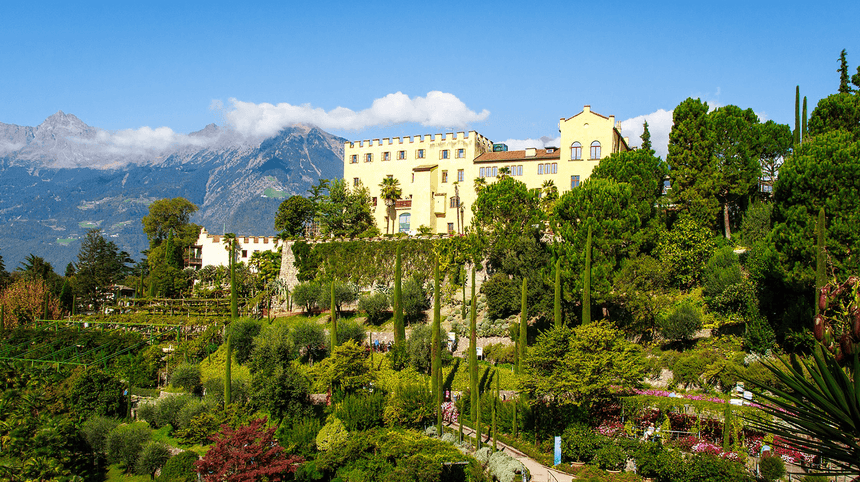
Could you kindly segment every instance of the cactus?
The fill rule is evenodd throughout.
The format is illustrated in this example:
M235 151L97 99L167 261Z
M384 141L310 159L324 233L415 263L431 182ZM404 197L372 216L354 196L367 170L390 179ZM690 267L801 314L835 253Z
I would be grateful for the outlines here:
M435 401L435 405L437 428L437 432L441 437L442 431L442 414L441 410L442 396L441 359L440 333L441 329L440 324L441 320L440 305L440 290L439 267L438 255L434 260L434 294L431 351L432 360L431 367L432 391Z
M403 314L401 283L402 274L401 269L401 247L399 242L396 249L394 298L394 336L396 346L402 346L405 342L405 330Z
M590 295L591 287L591 258L592 236L592 231L591 226L589 226L585 252L585 268L583 274L582 314L582 324L589 324L591 321L591 299Z
M563 324L561 306L561 288L560 265L560 257L556 262L555 270L554 305L554 324L555 328L561 328Z
M336 308L335 287L335 283L336 282L332 281L330 291L331 298L330 305L330 319L331 323L330 330L330 338L331 352L333 355L334 349L338 346L337 331L337 313Z

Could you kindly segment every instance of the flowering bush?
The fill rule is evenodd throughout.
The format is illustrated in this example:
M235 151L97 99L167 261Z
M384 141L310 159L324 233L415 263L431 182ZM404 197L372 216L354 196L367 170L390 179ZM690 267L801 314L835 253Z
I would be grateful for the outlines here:
M459 418L459 414L454 402L448 401L441 404L443 421L453 423L457 423Z
M597 427L597 432L606 437L615 438L627 435L626 434L624 425L617 421L607 421Z

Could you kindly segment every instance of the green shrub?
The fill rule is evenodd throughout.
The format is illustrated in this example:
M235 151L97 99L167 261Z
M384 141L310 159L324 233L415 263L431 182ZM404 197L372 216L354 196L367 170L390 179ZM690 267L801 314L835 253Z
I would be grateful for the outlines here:
M275 436L281 446L285 449L286 453L298 455L308 458L313 456L317 453L316 438L322 427L320 420L314 417L304 417L296 419L288 420L283 420L276 433Z
M181 388L192 393L198 393L202 390L201 379L201 374L199 365L185 362L178 365L173 371L171 375L170 382L173 386Z
M358 345L362 345L366 343L367 336L364 327L360 322L350 319L342 319L338 321L338 330L337 332L338 344L342 344L349 340L354 340Z
M204 400L208 403L216 405L222 405L224 401L224 381L221 377L207 380L204 384ZM238 379L234 377L231 381L231 401L241 403L247 402L250 398L250 385L248 380L244 379Z
M192 418L181 430L177 430L174 435L185 444L194 444L205 445L211 442L210 437L215 434L220 430L221 425L227 425L234 429L242 425L248 421L251 415L249 410L245 407L235 403L232 403L225 408L219 405L212 408L211 410L203 412Z
M432 329L428 324L424 324L413 327L407 341L406 347L410 366L420 373L429 374L431 370L431 353Z
M296 357L305 362L311 362L320 360L326 356L327 344L328 340L323 327L318 323L308 320L303 320L293 326L290 334L292 342L296 351Z
M730 286L741 282L742 278L740 264L738 257L733 251L732 246L727 246L717 250L707 262L703 275L703 290L705 295L709 297L714 297L722 293Z
M565 429L562 438L562 454L565 459L575 461L588 463L591 462L601 445L601 440L597 434L588 425L581 423L576 423Z
M291 364L275 367L270 370L254 372L251 384L251 403L255 407L267 410L274 419L281 419L288 417L294 417L306 415L310 410L310 382L305 374Z
M764 240L771 231L771 216L773 208L773 204L768 202L756 201L749 206L744 214L740 227L742 240L748 246Z
M113 429L107 436L106 446L108 458L111 463L116 463L127 472L131 472L134 468L138 458L145 444L151 440L151 429L143 422L136 422L131 424L122 424Z
M144 446L135 463L135 473L138 475L148 475L153 476L157 470L165 464L171 456L169 446L162 442L151 441Z
M204 400L195 399L189 401L181 408L175 420L176 425L173 426L174 432L185 429L193 419L201 414L209 411L213 409L212 405Z
M164 464L160 475L156 480L159 482L197 482L197 476L195 463L199 458L196 453L189 451L184 451L172 457Z
M86 416L91 414L109 416L125 416L126 412L127 401L123 394L125 386L120 380L113 376L107 374L96 368L89 368L72 374L71 387L68 394L69 404L79 414Z
M346 395L342 401L335 406L333 414L337 418L343 422L349 432L366 430L375 427L383 425L383 418L386 399L385 395L379 391L372 393L362 391L352 394Z
M739 282L726 287L724 291L713 297L709 302L709 306L712 311L726 315L738 315L743 319L747 320L758 316L759 312L759 302L756 295L757 290L755 284L747 278Z
M249 368L252 373L267 372L275 368L287 365L295 356L295 350L292 339L290 327L287 323L277 321L267 326L253 339L253 350L250 359Z
M492 363L514 363L516 355L516 349L515 345L507 345L500 343L496 344L490 344L483 347L483 354L484 358Z
M229 327L230 336L232 337L231 342L234 356L237 362L241 364L246 364L251 357L252 351L254 347L254 338L258 336L262 329L262 322L251 318L241 318L231 323Z
M748 472L742 462L725 459L715 455L703 453L696 453L688 462L686 469L686 480L691 481L726 482L751 482L754 480Z
M404 320L409 323L413 323L424 319L426 310L430 308L430 300L426 291L418 279L413 277L403 281L401 289L401 296L403 303L403 312Z
M379 325L383 323L390 315L389 311L390 307L389 298L383 293L378 292L366 295L360 298L358 305L358 309L365 312L368 324Z
M88 445L94 453L105 454L107 450L107 437L110 432L119 425L118 421L114 419L96 415L91 417L84 421L81 427L81 431Z
M689 300L684 300L675 305L670 313L666 316L661 316L658 320L658 328L663 337L670 340L689 340L702 326L702 315L699 307Z
M396 390L389 394L383 417L387 426L394 426L417 429L422 429L435 421L434 398L428 386L420 381L402 383Z
M501 482L513 482L523 480L530 480L531 475L526 467L519 461L504 452L499 451L491 454L489 458L488 469L489 473L493 476L494 480Z
M775 346L776 338L775 332L765 317L757 316L748 321L746 324L744 335L744 345L747 351L761 354L765 354Z
M317 301L320 296L321 288L319 284L315 282L305 282L299 284L293 289L292 300L294 305L302 307L305 312L309 312L317 306Z
M591 463L604 470L621 470L625 465L627 457L622 447L614 443L603 443L595 452Z
M358 290L354 285L337 281L335 281L334 286L335 303L337 311L340 311L342 306L354 302L358 297ZM317 297L317 306L323 309L328 309L331 305L331 281L321 282Z
M673 378L672 383L676 385L683 385L687 387L703 386L702 375L709 364L713 362L714 358L712 354L697 351L681 357L677 360L672 368L673 374Z
M495 274L481 286L480 291L486 295L488 308L487 317L491 319L495 319L506 318L512 315L520 312L521 296L521 284L500 272Z
M342 445L347 440L348 432L343 423L338 418L332 418L330 422L326 423L321 429L317 435L316 440L316 445L319 451L324 452L334 447Z
M767 482L773 482L784 476L786 472L785 468L785 464L782 458L778 456L769 456L761 458L759 466L761 477Z
M184 407L195 400L192 396L186 395L173 395L159 399L156 403L155 425L154 428L161 428L170 425L175 429L179 426L179 415ZM152 425L152 420L147 421Z
M802 482L830 482L831 479L829 477L818 475L806 475L801 478Z
M640 443L633 451L633 457L636 463L637 473L643 477L656 479L656 482L673 482L682 479L684 464L683 458L678 451L664 449L662 445L655 443L649 443Z

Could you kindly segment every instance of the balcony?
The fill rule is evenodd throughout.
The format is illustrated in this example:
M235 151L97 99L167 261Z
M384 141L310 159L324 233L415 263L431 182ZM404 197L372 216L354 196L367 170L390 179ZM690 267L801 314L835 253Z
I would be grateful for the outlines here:
M411 209L412 201L412 199L405 199L403 200L397 200L395 203L395 209Z

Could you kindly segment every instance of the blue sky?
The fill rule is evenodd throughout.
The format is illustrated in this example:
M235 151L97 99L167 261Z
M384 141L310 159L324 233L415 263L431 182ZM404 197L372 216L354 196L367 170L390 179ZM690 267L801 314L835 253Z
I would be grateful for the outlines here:
M625 122L625 133L638 140L638 125L646 115L656 130L669 131L672 109L686 97L699 97L713 105L733 104L754 109L762 118L792 124L795 84L809 98L810 112L817 101L838 88L837 57L845 47L852 74L860 63L860 1L778 2L749 0L740 2L480 2L250 2L250 7L236 2L11 2L4 4L0 24L0 123L36 126L59 109L74 114L90 125L133 135L142 128L166 127L183 135L212 123L232 123L259 134L296 120L314 120L334 134L355 140L473 129L497 142L557 136L557 119L577 114L586 103L595 111Z

